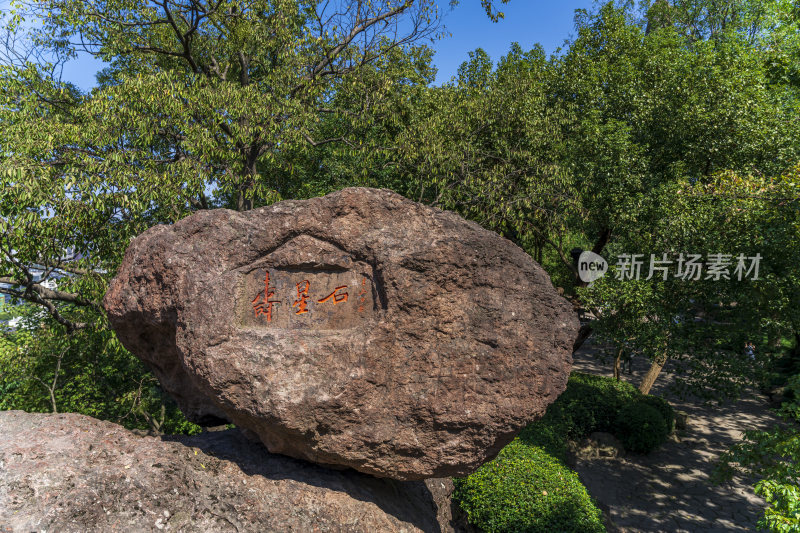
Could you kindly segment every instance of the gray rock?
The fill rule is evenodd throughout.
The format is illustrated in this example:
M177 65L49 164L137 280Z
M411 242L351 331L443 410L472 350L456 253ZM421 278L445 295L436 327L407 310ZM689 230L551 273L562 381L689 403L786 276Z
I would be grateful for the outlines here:
M492 457L528 422L537 419L565 388L571 364L571 347L579 325L567 301L557 294L545 272L525 252L508 241L456 215L417 204L387 190L349 189L306 201L288 201L244 213L222 210L200 212L171 226L153 227L132 242L104 301L112 326L125 346L146 362L190 418L210 425L226 419L255 433L270 451L324 464L344 466L375 475L407 480L468 474Z
M689 423L689 415L686 411L675 410L675 430L687 430Z
M568 442L568 451L571 456L570 463L574 466L578 460L607 459L621 457L625 455L625 450L623 444L612 434L604 432L593 432L589 436L579 443L572 441Z
M234 430L169 439L137 436L117 425L74 414L46 415L11 411L0 414L0 531L56 531L60 533L170 531L213 533L218 532L409 532L454 531L449 523L451 482L445 480L408 482L379 479L352 471L335 471L279 455L271 455L259 444L250 443Z

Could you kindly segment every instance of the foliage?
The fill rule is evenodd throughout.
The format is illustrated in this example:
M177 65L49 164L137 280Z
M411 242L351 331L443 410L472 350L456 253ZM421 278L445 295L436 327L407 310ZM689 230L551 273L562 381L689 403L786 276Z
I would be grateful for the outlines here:
M598 309L598 319L593 325L598 337L654 360L670 358L678 360L677 370L684 373L678 384L679 392L691 392L707 399L733 397L762 372L767 361L784 350L778 341L784 337L792 338L800 329L800 283L796 266L800 260L800 188L797 166L776 178L745 176L730 172L723 172L703 180L682 180L652 191L650 203L641 220L651 221L647 230L620 236L609 249L621 253L641 253L643 258L669 259L671 274L666 281L657 270L650 279L645 265L639 280L623 279L616 265L610 274L582 292L587 301ZM699 279L677 277L680 259L696 253L706 259L720 253L729 255L728 279L716 279L704 271ZM740 257L760 257L758 279L735 273ZM743 348L746 342L759 342L755 360L748 357Z
M667 433L671 433L675 428L676 419L674 410L670 403L661 397L649 395L638 397L637 404L644 404L654 408L660 413L666 424Z
M0 339L0 410L17 409L32 412L73 412L119 423L130 429L137 428L169 433L194 433L200 430L198 426L187 422L175 404L161 391L155 378L145 370L141 362L122 347L109 329L100 324L78 330L69 334L33 306L16 307L15 312L23 318L17 330L3 333Z
M223 1L175 0L152 4L120 0L37 0L19 1L4 28L10 38L24 35L24 16L40 21L31 31L34 48L64 60L81 51L105 59L110 65L99 76L99 86L86 94L52 76L52 65L34 62L11 47L5 50L8 60L0 68L0 143L4 148L0 163L0 250L0 280L10 285L10 294L43 306L69 329L85 326L62 317L57 302L89 307L98 302L130 239L156 223L173 223L196 210L222 206L246 209L280 200L286 186L274 178L294 176L294 159L334 141L350 146L358 142L344 133L331 138L312 138L313 129L321 117L334 117L345 127L362 119L404 73L396 69L384 72L374 66L378 58L402 57L416 41L435 35L437 28L433 0L398 3L388 1L298 2L294 0ZM69 276L71 285L53 292L40 284L55 276ZM42 279L34 280L33 264L47 271Z
M530 425L520 433L520 439L529 444L541 446L553 456L564 459L565 439L579 440L595 432L606 432L614 434L632 451L647 453L665 441L668 433L674 426L674 411L667 401L659 397L642 395L632 384L611 378L573 372L564 393L550 406L542 419ZM653 411L658 414L658 421L652 415ZM643 445L641 440L653 438ZM626 422L621 425L620 418L625 418ZM663 425L664 431L659 431Z
M668 432L667 422L658 410L647 403L638 401L623 408L619 413L615 423L616 428L615 435L620 439L627 450L637 453L648 453L662 444L666 439Z
M579 440L596 431L606 431L614 433L635 451L647 452L642 443L650 436L659 444L666 439L666 424L659 411L651 405L658 403L660 409L672 411L670 405L660 398L643 396L636 388L626 382L604 377L573 372L564 393L550 405L542 418L523 429L514 441L503 449L497 458L466 478L455 480L457 489L453 497L467 514L470 523L488 531L605 531L597 520L599 513L585 494L585 489L565 465L567 461L567 439ZM619 413L628 413L631 423L622 427L618 424ZM562 514L553 509L558 506L570 512ZM555 496L563 498L557 504Z
M583 215L562 231L583 233L595 252L602 252L612 265L621 254L640 254L646 265L640 280L616 279L618 268L589 288L577 288L578 298L600 319L589 325L600 340L651 360L652 366L641 387L647 392L667 359L679 359L676 369L683 372L680 391L715 400L735 397L760 371L774 350L773 340L798 332L794 304L800 289L790 265L797 264L797 192L791 170L799 158L797 88L784 78L777 81L770 66L777 49L796 67L795 42L785 31L798 27L775 1L769 10L784 23L776 24L762 17L754 36L744 29L744 12L755 13L768 2L695 2L681 3L681 15L666 2L647 3L643 20L629 7L607 3L595 12L579 14L577 36L560 62L561 101L583 111L564 134L576 175L576 190ZM665 280L646 271L651 257L671 260L674 275L681 254L743 254L750 258L762 254L762 280ZM746 359L744 342L760 340L766 332L770 341L758 345L756 362ZM776 257L787 250L789 257Z
M617 415L625 407L638 399L641 395L631 384L610 378L573 372L569 379L567 389L548 409L542 423L560 428L565 432L563 438L578 440L596 431L614 432Z
M496 10L494 6L497 4L492 0L481 0L481 5L485 10L487 15L493 22L497 22L504 18L504 13ZM453 7L457 6L460 2L460 0L450 0L450 6ZM497 0L497 3L506 4L511 0Z
M394 140L398 150L391 157L402 176L404 194L442 208L456 210L464 216L500 233L540 258L545 238L564 212L570 209L570 176L559 163L561 122L566 119L561 110L551 104L549 87L555 73L540 46L526 52L518 44L513 44L510 51L493 70L489 56L480 48L470 54L470 60L460 66L457 78L443 87L424 91L414 107L409 125Z
M113 341L98 305L130 239L155 224L170 224L198 210L225 207L246 210L282 199L316 196L350 185L386 186L416 200L459 212L521 245L596 319L583 328L632 356L647 356L653 364L646 390L669 359L681 373L680 390L710 399L734 397L786 349L781 339L791 339L794 357L800 361L800 127L800 35L797 2L777 0L599 2L595 10L577 12L574 39L550 58L538 45L527 51L515 44L497 64L482 50L474 51L447 85L433 87L432 51L422 43L439 32L434 1L170 0L153 4L124 0L18 0L3 25L5 46L0 67L0 282L14 298L40 306L51 316L30 321L41 325L5 339L3 376L4 402L33 409L79 409L113 419L124 419L140 390L143 412L156 419L163 404L150 376ZM618 268L589 288L579 280L569 250L577 245L612 258L626 252L676 260L681 254L761 256L760 279L617 279ZM600 428L607 430L635 392L578 377L546 422L522 435L557 456L564 447L559 430L575 436ZM86 94L58 79L59 65L82 50L108 62L96 88ZM98 376L115 376L111 364L120 371L116 394ZM480 0L491 19L504 1ZM755 361L742 350L747 341L757 343ZM781 496L770 480L761 490ZM646 399L647 404L666 414L665 406ZM90 390L84 398L71 384ZM777 513L789 513L775 498Z
M600 511L595 507L577 475L539 447L526 445L519 438L501 450L496 458L468 477L454 480L456 487L453 497L466 513L470 523L489 533L502 532L605 532Z
M333 137L315 137L323 117L346 129L364 124L374 109L380 109L388 88L424 70L424 53L412 45L435 34L438 30L434 1L392 2L263 0L245 1L169 0L155 4L123 0L19 0L2 17L3 47L0 51L0 229L0 284L17 301L39 305L53 318L36 320L49 332L35 335L34 341L12 340L26 357L13 360L14 373L3 372L14 392L4 397L7 406L75 410L135 425L144 418L177 430L181 424L163 404L152 377L113 340L99 304L130 240L154 224L172 223L196 211L220 207L250 209L295 194L318 194L338 185L322 177L312 184L296 173L297 164L329 145L359 146L360 140L338 130ZM109 66L98 75L98 86L86 94L59 78L60 66L80 52L105 60ZM47 403L39 382L50 384L54 397ZM13 315L28 312L12 307Z
M781 204L776 189L762 186L800 159L797 86L796 13L781 2L745 1L682 3L679 8L663 3L604 3L593 12L578 12L575 36L565 51L548 58L539 46L527 51L515 44L496 66L484 51L476 50L448 85L432 88L431 50L420 43L438 32L433 2L338 2L170 0L160 5L117 0L24 0L4 26L10 37L24 37L22 16L41 22L32 29L32 57L10 51L0 73L2 134L0 222L5 239L0 244L0 278L17 297L44 306L68 331L91 323L70 317L76 307L96 308L130 238L156 223L172 223L196 210L224 206L243 210L286 198L311 197L352 184L389 187L415 199L459 212L525 247L562 284L581 286L568 252L570 246L592 247L596 252L697 253L723 245L734 253L778 249L791 243L793 203ZM592 327L600 337L657 361L686 357L687 387L733 396L754 370L738 349L764 326L772 339L793 335L797 276L781 276L792 261L774 256L770 282L724 289L712 284L613 283L608 277L577 297L601 317ZM110 62L88 95L60 81L42 54L63 60L83 50ZM728 302L748 302L748 310L731 326L714 329L732 309L714 309L722 297ZM742 201L729 199L720 182L744 180ZM699 310L714 318L699 324L690 319ZM764 234L760 243L744 243L744 235ZM45 277L35 281L34 264L42 268ZM55 291L41 284L58 278Z
M595 240L607 230L623 238L629 230L637 231L651 223L642 211L652 190L682 178L697 179L724 169L740 171L756 170L769 176L784 170L798 159L798 130L788 125L797 110L797 99L793 93L769 84L761 49L731 35L729 39L714 41L687 39L679 25L647 30L636 23L635 11L608 2L594 13L580 12L577 19L577 35L562 58L556 58L558 102L574 119L565 123L565 157L575 176L582 217L571 221L569 230L584 232Z

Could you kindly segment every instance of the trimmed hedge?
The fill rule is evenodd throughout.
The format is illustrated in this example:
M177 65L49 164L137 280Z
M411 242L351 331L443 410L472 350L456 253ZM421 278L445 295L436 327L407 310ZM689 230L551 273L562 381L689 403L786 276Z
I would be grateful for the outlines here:
M616 434L627 450L639 453L648 453L662 444L668 435L667 424L659 410L643 401L638 401L627 406L620 411L617 420L617 429Z
M610 432L617 436L629 450L642 453L652 450L666 439L668 428L674 424L674 411L664 399L642 395L632 384L610 378L578 373L573 373L563 394L550 406L542 419L529 425L493 460L468 477L454 480L456 487L453 498L467 515L468 522L488 533L513 532L532 532L591 533L605 531L600 513L576 475L566 465L567 439L579 440L596 431Z
M602 521L602 514L594 505L584 486L580 483L577 474L539 447L526 445L519 439L515 439L493 460L468 477L454 480L456 489L453 496L467 515L469 523L478 527L487 533L513 532L542 533L560 532L565 533L598 533L606 531Z
M614 432L616 419L619 412L626 406L642 397L641 393L630 383L600 376L577 373L573 373L569 379L567 389L548 409L542 422L559 427L567 432L566 437L577 441L595 431Z
M542 441L541 434L554 433L564 438L578 441L596 431L612 433L624 443L633 443L633 447L626 445L626 449L639 453L647 453L662 444L674 427L675 421L674 410L668 402L660 397L643 395L630 383L600 376L577 373L572 373L566 390L548 409L544 417L524 430L520 436L531 443L542 446L552 454L563 459L562 452L558 450L559 445L549 445ZM642 443L636 423L643 424L654 424L660 428L658 422L653 421L649 409L655 409L666 428L666 432L656 431L653 442ZM647 408L649 414L633 417L634 424L620 424L617 419L623 411L630 413L639 408Z
M643 395L637 400L641 403L642 402L654 408L659 411L666 423L668 433L671 433L675 428L675 424L676 418L674 409L667 401L660 397L648 395Z

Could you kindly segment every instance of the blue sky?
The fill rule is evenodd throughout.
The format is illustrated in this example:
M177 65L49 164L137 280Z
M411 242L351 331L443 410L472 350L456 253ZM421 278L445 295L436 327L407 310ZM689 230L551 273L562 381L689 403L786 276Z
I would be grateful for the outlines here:
M452 35L432 44L436 52L434 63L438 69L437 84L445 82L455 75L460 64L468 58L468 52L481 46L495 62L509 50L510 44L516 40L525 49L529 49L536 43L541 43L550 54L563 45L564 41L572 35L574 28L574 11L581 8L588 9L594 4L592 0L557 2L542 0L512 0L502 8L506 16L504 20L494 23L489 20L478 0L462 0L459 6L450 11L449 0L437 0L444 17L444 25ZM95 84L94 74L103 64L90 58L82 58L65 66L64 76L86 91Z
M449 7L449 0L437 0L445 15L444 26L453 35L433 44L435 51L434 64L438 67L437 84L448 81L457 71L460 64L468 59L468 52L477 48L483 48L495 62L508 51L512 42L519 42L524 50L531 49L535 43L541 43L550 54L563 45L564 41L573 34L575 9L589 9L594 4L593 0L569 1L525 0L513 0L500 8L505 14L505 19L493 24L486 15L478 0L461 0L460 5L451 11Z

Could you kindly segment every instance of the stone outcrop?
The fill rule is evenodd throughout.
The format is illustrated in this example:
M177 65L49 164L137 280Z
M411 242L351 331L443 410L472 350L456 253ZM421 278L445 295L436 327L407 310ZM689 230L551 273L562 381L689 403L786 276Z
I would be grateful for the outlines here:
M605 432L593 432L579 443L574 441L568 442L568 461L573 468L576 465L578 460L612 459L624 456L625 452L623 444L612 434Z
M170 531L207 533L224 532L440 532L453 531L449 523L449 480L402 482L377 478L352 471L335 471L280 455L269 454L262 445L249 442L236 429L187 437L158 438L138 436L117 425L74 414L47 415L10 411L0 414L0 532L56 531L60 533Z
M373 475L408 480L468 474L494 455L527 423L539 417L566 386L578 323L568 303L556 293L547 275L520 247L452 213L426 207L386 190L346 189L322 198L285 202L243 213L224 210L202 211L171 226L155 226L133 240L103 303L122 344L148 364L190 419L210 425L224 419L255 433L270 451L324 464L348 467Z

